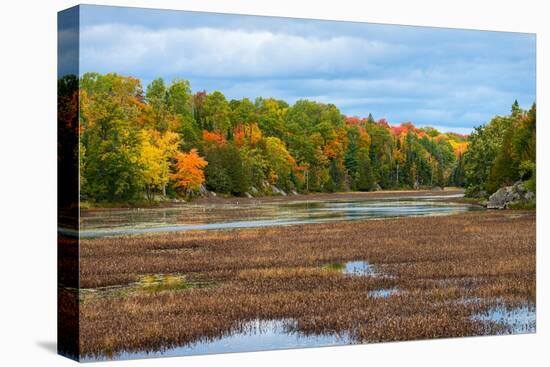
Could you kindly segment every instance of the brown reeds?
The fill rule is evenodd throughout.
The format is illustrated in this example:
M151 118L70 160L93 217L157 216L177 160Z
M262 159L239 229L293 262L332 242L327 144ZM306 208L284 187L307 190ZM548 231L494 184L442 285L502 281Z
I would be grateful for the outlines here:
M225 231L198 231L140 236L91 239L81 240L80 287L91 288L134 283L150 274L172 274L185 277L188 282L209 282L212 286L161 289L157 292L132 292L110 297L81 297L81 354L86 355L111 353L122 350L132 351L157 349L220 336L244 321L258 319L295 319L295 330L306 334L334 333L350 335L352 342L370 342L492 334L506 331L503 325L472 320L472 315L503 303L511 307L521 304L535 305L535 212L477 212L460 215L306 225ZM364 259L377 268L379 276L349 276L326 264ZM369 297L369 291L396 287L398 293L385 297Z

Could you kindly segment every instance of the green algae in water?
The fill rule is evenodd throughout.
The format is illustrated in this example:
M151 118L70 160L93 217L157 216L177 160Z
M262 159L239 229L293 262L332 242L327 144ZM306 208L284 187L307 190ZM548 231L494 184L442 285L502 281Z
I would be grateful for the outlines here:
M193 283L188 282L184 275L147 275L140 278L139 285L142 290L149 292L157 292L171 290L175 290L186 289L194 287Z
M344 263L336 262L338 263L331 263L322 265L321 268L324 270L339 271L343 271L345 268L346 267Z

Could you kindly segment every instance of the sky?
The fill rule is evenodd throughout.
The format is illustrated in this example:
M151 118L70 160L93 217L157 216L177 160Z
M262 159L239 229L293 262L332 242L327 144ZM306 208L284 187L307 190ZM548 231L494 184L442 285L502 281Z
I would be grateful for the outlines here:
M522 107L529 108L536 98L536 39L535 34L480 31L349 22L300 19L84 5L80 13L80 74L90 71L104 73L113 72L139 78L144 88L153 79L161 77L167 82L177 78L190 80L193 91L221 91L229 99L272 97L285 100L291 104L300 98L335 104L345 115L365 117L371 112L375 119L385 118L392 124L410 121L419 126L432 126L446 132L469 133L473 127L486 123L494 116L507 114L516 98Z

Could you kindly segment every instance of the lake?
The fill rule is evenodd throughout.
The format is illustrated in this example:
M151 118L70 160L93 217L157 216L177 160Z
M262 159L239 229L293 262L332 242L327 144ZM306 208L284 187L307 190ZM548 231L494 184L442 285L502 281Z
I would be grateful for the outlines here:
M416 216L450 215L481 209L480 207L464 203L451 202L463 194L422 196L409 194L397 197L369 199L361 198L354 199L280 202L269 203L217 204L185 204L173 207L101 210L83 211L80 220L80 238L125 235L195 230L212 230L263 227L285 225L319 223L334 221L367 220Z

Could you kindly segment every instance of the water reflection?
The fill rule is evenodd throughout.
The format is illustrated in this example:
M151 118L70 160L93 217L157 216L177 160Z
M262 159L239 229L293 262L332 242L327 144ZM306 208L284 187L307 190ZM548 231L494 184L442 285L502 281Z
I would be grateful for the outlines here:
M369 297L376 298L386 298L390 296L398 293L398 289L396 288L388 288L384 289L379 289L368 292Z
M489 309L487 312L478 314L473 316L472 319L478 321L484 321L495 322L504 325L509 329L510 333L516 334L519 333L532 333L536 331L536 310L534 305L525 305L513 308L508 308L503 305Z
M165 208L130 209L112 210L83 211L80 222L80 237L92 237L192 230L206 230L262 227L284 225L316 223L347 220L361 220L412 216L443 215L454 214L479 209L479 207L467 204L436 201L446 198L453 199L457 195L435 196L415 196L370 200L361 199L353 200L320 201L310 202L304 201L289 203L245 204L237 205L233 204L187 205Z
M377 274L373 266L366 261L351 261L346 263L342 273L357 276L376 276Z
M234 352L243 352L280 349L315 347L348 344L353 343L349 337L334 334L312 335L306 335L295 330L295 321L288 319L278 320L256 320L245 322L230 333L218 338L208 339L195 343L156 351L120 352L110 356L86 356L83 361L116 360L159 357L208 354Z

